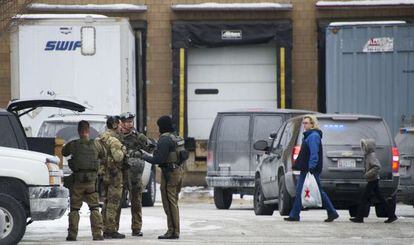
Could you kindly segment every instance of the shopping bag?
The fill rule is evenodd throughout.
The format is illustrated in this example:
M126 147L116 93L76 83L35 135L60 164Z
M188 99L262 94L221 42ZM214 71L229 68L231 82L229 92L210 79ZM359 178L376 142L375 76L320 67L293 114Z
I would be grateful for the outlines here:
M302 203L303 208L322 207L322 200L318 185L316 180L313 174L309 173L307 173L303 187L301 197Z

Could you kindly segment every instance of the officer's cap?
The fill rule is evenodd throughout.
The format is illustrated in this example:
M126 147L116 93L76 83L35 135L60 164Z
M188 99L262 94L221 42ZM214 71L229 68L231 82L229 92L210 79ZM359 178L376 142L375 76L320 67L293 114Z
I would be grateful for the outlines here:
M124 121L128 119L133 119L135 116L136 115L130 112L124 112L126 113L122 113L120 116L121 121Z

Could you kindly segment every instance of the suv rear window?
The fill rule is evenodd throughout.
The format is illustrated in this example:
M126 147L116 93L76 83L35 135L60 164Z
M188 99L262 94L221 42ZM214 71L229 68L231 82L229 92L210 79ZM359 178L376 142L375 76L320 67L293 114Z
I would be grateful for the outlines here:
M76 122L68 122L55 121L51 122L44 122L40 128L38 133L38 137L57 137L62 138L66 142L79 138L78 137L77 127L78 123ZM97 122L89 121L90 125L90 138L94 139L101 133L105 130L105 122Z
M323 133L323 139L324 144L331 145L359 145L361 139L369 138L374 139L377 145L390 145L390 141L388 133L384 123L382 120L370 120L362 119L354 121L342 120L338 120L320 119L319 121L320 127Z

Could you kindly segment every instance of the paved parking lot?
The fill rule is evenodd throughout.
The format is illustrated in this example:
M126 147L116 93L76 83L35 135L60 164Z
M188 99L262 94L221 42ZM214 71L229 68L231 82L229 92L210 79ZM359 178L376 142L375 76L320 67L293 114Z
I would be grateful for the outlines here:
M199 199L192 197L190 201L183 199L180 206L182 227L181 238L177 241L157 241L157 236L164 233L166 229L166 221L162 206L158 201L154 207L143 209L143 238L130 237L130 209L123 209L120 232L127 234L127 238L123 240L106 240L102 242L92 242L89 227L88 209L85 204L82 210L79 236L77 244L99 243L104 244L235 244L370 244L414 244L414 207L405 205L398 205L397 209L398 221L392 224L384 224L382 219L377 219L373 208L371 215L364 224L355 224L348 221L349 217L348 211L343 210L339 211L340 219L333 223L323 223L326 216L325 210L319 210L303 211L302 216L302 221L298 223L286 223L276 211L273 216L255 216L250 200L234 200L231 210L217 210L210 198ZM60 220L39 222L35 222L27 227L26 234L21 244L69 244L65 241L67 225L67 217L65 214Z

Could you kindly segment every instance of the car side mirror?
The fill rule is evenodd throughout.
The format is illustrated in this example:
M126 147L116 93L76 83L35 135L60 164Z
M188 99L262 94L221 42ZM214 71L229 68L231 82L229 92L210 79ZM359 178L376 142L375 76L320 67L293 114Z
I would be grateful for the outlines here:
M253 146L254 149L260 151L265 151L265 152L269 151L268 142L264 140L259 140L255 142Z
M271 138L269 139L275 139L277 136L277 132L272 132L274 133L271 133L269 137Z

